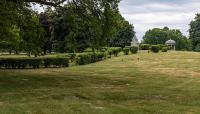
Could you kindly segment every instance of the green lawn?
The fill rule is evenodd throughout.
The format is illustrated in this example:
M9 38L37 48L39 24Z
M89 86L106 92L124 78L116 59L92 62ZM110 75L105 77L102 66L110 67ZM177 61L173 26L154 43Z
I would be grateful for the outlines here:
M0 113L3 114L150 114L148 113L157 114L191 114L200 112L200 53L186 52L172 52L155 54L144 52L134 55L123 56L84 66L77 66L59 69L48 69L26 70L0 70Z

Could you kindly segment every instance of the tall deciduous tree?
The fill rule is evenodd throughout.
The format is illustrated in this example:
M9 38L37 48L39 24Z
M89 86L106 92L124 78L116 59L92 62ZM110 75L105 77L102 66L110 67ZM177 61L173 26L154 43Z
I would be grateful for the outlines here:
M36 12L32 11L30 7L31 7L29 3L25 3L24 1L18 0L20 1L6 0L2 0L0 3L1 8L0 11L1 14L0 19L0 28L1 26L0 34L1 34L0 38L0 42L7 42L9 51L14 46L16 52L17 46L22 47L23 51L25 51L29 53L33 53L34 55L38 55L41 48L41 30L39 24L38 15ZM12 35L13 33L14 30L16 32L15 35ZM21 41L23 45L18 45ZM14 43L15 41L15 46L13 45Z
M29 15L25 15L22 17L26 19L21 19L24 21L22 22L21 20L20 24L19 29L20 27L20 37L21 37L23 41L24 51L26 51L30 56L30 54L34 54L36 56L40 54L42 50L41 47L42 49L43 41L43 31L39 23L39 15L33 12L32 11Z
M9 27L15 25L20 21L23 21L21 17L24 15L29 15L27 14L31 12L29 12L25 11L28 9L31 10L31 3L35 3L43 5L53 6L56 7L63 3L63 2L67 2L67 0L0 0L0 31L1 37L0 35L0 40L5 39L9 37Z
M61 7L56 10L56 15L54 18L54 36L56 40L57 44L57 48L56 49L60 52L64 52L70 49L73 53L74 51L83 49L86 47L90 47L94 49L103 46L107 45L107 39L112 38L116 33L116 29L115 29L117 24L115 18L118 13L118 0L102 0L104 1L98 0L74 0L63 7Z
M48 50L49 53L51 53L53 46L53 38L52 33L53 29L52 24L52 20L54 13L50 8L48 9L44 12L40 13L39 17L39 21L41 28L42 26L43 32L43 47L42 45L43 53L46 54Z
M130 46L133 38L135 35L134 26L127 21L119 14L118 15L118 20L117 18L118 22L117 31L115 36L111 39L111 46L119 46L121 47Z
M196 14L196 16L194 20L192 22L191 20L189 32L191 41L192 41L193 49L196 51L200 51L200 14Z
M76 8L76 9L83 19L84 20L88 30L89 43L92 48L97 48L100 46L107 45L107 42L105 41L109 41L108 39L112 38L113 34L114 36L116 32L117 20L116 22L116 17L118 13L118 2L119 4L120 0L86 0L78 1L80 0L75 0Z

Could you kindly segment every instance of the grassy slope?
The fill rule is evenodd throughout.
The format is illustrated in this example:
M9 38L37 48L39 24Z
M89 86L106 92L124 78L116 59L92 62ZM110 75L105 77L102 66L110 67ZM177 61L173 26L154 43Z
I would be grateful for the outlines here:
M186 113L199 113L200 111L200 53L184 52L179 52L173 53L163 53L157 54L141 53L136 55L122 56L101 62L84 66L73 67L60 69L49 69L27 70L0 70L0 113L7 114L13 113L14 114L125 114L162 113L171 113L175 114ZM137 58L140 58L139 63Z

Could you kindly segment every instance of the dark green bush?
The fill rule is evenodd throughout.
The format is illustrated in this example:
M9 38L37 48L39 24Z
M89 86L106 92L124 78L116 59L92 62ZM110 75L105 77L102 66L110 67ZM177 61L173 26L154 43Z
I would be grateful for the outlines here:
M114 56L118 56L118 55L121 51L122 50L121 47L115 47L114 49L113 47L113 52Z
M158 45L152 45L151 47L151 51L155 53L158 53L160 49L160 46Z
M76 57L76 54L74 53L70 53L68 56L71 62L74 62Z
M106 59L106 57L105 53L96 53L96 60L98 61L102 61L105 57Z
M69 62L68 58L43 58L43 62L45 63L43 63L45 68L58 67L68 67L69 66L68 62Z
M141 44L140 46L141 50L149 50L150 49L150 45L148 44Z
M42 68L47 67L45 68L50 67L67 67L68 65L68 58L1 58L0 61L0 68L13 69L17 69L34 68Z
M101 61L105 58L105 54L103 53L96 53L94 54L81 54L76 57L75 61L76 65L84 65L96 62Z
M167 52L168 50L168 48L167 47L163 47L162 50L162 52Z
M119 56L117 55L121 52L118 50L113 50L114 57L115 56Z
M42 63L42 60L37 58L30 58L32 59L28 58L2 58L4 59L0 59L0 68L14 69L18 69L31 68L39 68Z
M167 47L167 46L163 44L158 44L158 45L160 48L161 51L163 47Z
M117 56L118 56L118 55L122 50L122 48L120 47L111 47L110 49L109 47L108 53L111 57L111 55Z
M130 50L132 54L136 54L138 51L138 47L131 47Z
M88 63L89 58L88 60L88 55L86 54L82 55L78 55L75 60L76 64L79 65L84 65L90 63L89 61Z
M196 52L200 52L200 44L199 44L196 46L195 47L194 51Z
M129 55L130 48L124 48L123 51L124 55Z

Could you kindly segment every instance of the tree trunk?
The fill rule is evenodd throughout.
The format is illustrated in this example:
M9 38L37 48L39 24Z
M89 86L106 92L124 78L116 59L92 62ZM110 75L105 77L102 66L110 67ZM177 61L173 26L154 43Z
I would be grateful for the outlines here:
M46 55L47 53L47 49L45 45L43 48L43 54Z
M47 54L47 50L45 48L43 51L44 56L45 55Z
M9 52L10 56L12 53L12 51L10 49Z

